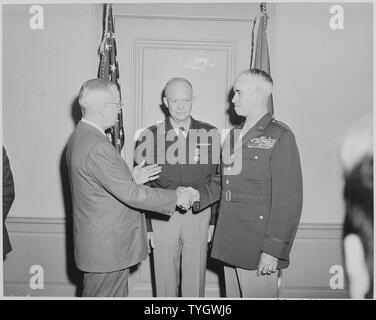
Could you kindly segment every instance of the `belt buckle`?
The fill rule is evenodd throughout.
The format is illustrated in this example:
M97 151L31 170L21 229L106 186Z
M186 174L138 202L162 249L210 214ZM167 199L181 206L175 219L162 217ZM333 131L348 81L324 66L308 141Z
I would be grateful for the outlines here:
M231 201L231 191L226 191L225 196L225 200L227 201Z

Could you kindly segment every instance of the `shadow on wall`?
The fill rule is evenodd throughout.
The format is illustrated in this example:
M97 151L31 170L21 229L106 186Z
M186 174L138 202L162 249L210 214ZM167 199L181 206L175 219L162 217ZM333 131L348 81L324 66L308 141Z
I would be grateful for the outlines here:
M80 297L82 293L82 272L76 267L74 259L73 238L73 230L72 207L72 202L68 170L66 162L66 144L63 150L60 161L60 172L64 203L65 215L65 220L66 246L65 244L66 252L66 264L67 275L69 280L72 284L76 286L76 291L75 296ZM80 120L82 115L80 106L78 102L78 96L73 102L71 106L71 114L75 127Z
M236 126L240 125L245 119L244 117L237 115L234 108L234 104L232 102L233 96L234 98L234 94L233 90L229 90L231 91L228 94L228 105L230 106L227 111L228 117L229 117L229 121L231 125Z

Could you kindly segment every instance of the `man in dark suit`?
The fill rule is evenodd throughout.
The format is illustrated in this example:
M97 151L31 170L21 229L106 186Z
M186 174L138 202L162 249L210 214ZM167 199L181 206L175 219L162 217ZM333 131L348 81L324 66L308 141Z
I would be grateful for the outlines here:
M151 186L165 189L188 188L195 200L199 201L201 207L178 212L167 219L154 216L152 220L148 220L148 233L154 252L154 266L157 297L173 297L178 296L178 288L180 283L182 296L199 297L204 296L207 253L208 242L212 242L217 206L210 206L219 200L221 188L221 182L219 169L220 145L220 139L217 129L211 125L197 120L191 117L193 98L192 86L189 81L183 78L172 78L165 86L163 101L169 112L169 117L163 122L150 127L143 132L138 140L143 142L136 146L135 159L138 164L143 159L151 163L156 163L162 167L162 172L158 178L150 183Z
M75 129L67 145L67 162L71 184L73 207L73 234L75 257L76 264L80 270L84 271L83 290L83 296L115 296L119 297L128 295L128 283L129 269L146 258L148 250L145 217L136 208L155 211L165 215L171 215L175 210L176 205L189 206L190 200L190 193L173 190L153 189L145 186L136 184L126 163L106 137L104 131L115 124L118 111L121 105L119 92L116 85L106 80L100 79L93 79L84 83L79 94L79 100L83 113L83 117Z
M233 102L237 114L246 117L243 125L232 130L224 142L222 157L223 161L222 194L217 225L211 256L225 262L225 277L227 297L277 297L277 270L288 267L290 250L295 237L300 218L302 206L302 179L299 155L294 135L289 127L273 118L266 107L272 91L272 78L262 70L252 69L241 73L235 81ZM241 167L233 165L241 163Z
M5 260L6 256L12 249L8 233L5 225L5 221L15 197L15 193L13 177L12 172L10 167L10 163L4 147L4 145L2 149L3 153L3 260Z

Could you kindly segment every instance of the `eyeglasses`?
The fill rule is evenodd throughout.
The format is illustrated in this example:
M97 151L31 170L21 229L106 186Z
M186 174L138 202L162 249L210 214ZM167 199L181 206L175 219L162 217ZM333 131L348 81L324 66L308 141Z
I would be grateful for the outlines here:
M106 105L106 104L115 105L116 109L119 110L121 109L123 104L122 103L121 101L120 101L116 103L110 102L102 103Z

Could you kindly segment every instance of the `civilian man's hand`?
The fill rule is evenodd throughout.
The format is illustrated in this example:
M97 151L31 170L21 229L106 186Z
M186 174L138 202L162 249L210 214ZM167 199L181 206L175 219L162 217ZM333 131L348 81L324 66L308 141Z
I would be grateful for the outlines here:
M214 227L215 229L214 225L209 225L208 232L208 243L210 243L212 241L214 232Z
M200 201L200 195L199 191L191 187L187 187L186 190L190 192L191 196L191 206L192 206L194 202L199 201Z
M199 191L191 187L184 187L180 186L176 189L180 191L185 191L190 193L191 197L190 198L190 206L192 206L194 202L199 201L200 201L200 195Z
M184 188L180 187L179 186L176 190L177 194L177 206L183 208L181 209L187 210L190 208L191 204L191 193Z
M149 181L152 181L158 178L159 178L159 174L161 171L161 167L156 164L153 164L145 166L145 160L143 160L139 165L135 166L132 172L133 179L136 184L143 184Z
M155 248L154 239L153 232L147 232L147 238L148 244L151 246L149 247L153 249Z
M275 257L264 252L262 252L260 258L259 267L258 265L257 276L259 277L261 273L262 275L274 273L276 271L278 262L278 258Z

